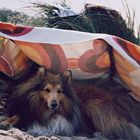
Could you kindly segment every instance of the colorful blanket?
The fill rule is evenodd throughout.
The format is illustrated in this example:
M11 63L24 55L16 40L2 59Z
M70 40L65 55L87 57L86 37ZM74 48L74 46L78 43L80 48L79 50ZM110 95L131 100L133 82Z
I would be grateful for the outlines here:
M11 77L13 77L22 72L26 70L32 61L44 66L51 71L55 73L61 73L67 69L71 69L73 73L74 79L84 79L97 77L102 75L108 72L110 68L110 62L109 55L107 49L111 46L113 49L114 61L116 68L118 74L127 86L131 89L132 93L131 94L136 100L140 101L140 64L140 47L128 41L122 39L118 37L106 34L96 34L65 30L48 28L40 27L30 27L16 26L11 24L5 23L0 22L0 71Z

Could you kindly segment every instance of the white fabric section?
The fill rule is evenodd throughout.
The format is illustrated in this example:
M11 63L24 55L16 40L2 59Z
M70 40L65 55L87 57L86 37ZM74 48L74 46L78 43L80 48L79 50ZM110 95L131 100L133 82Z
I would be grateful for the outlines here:
M94 51L93 42L91 39L90 41L86 41L82 43L71 44L67 44L61 45L62 48L67 58L78 58L88 50L89 50L93 49Z
M0 31L0 36L1 36L11 39L16 40L29 42L42 43L59 44L65 44L74 43L78 43L91 40L98 38L101 38L107 36L106 34L95 34L82 32L76 31L66 30L50 28L40 27L35 27L32 31L24 35L17 37L10 36L2 33Z

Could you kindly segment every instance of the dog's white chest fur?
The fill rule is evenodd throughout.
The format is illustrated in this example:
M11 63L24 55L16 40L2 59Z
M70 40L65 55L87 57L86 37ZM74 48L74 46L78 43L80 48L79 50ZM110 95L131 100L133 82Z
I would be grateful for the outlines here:
M41 126L40 124L36 123L35 123L28 128L27 131L30 134L38 136L41 135L47 136L54 135L62 135L71 136L74 132L75 130L73 125L61 115L57 115L53 117L47 124L48 125Z

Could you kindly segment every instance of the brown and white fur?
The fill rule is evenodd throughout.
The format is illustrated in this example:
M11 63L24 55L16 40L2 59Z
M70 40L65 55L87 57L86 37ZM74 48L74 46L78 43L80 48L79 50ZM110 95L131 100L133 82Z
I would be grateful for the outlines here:
M41 135L61 135L70 136L74 135L80 130L81 122L81 117L80 113L79 104L70 86L70 76L68 71L63 74L58 75L47 72L46 71L44 67L40 67L38 72L37 75L33 76L32 78L17 86L10 100L10 105L9 110L11 115L15 115L16 120L18 120L17 125L20 128L24 127L27 132L31 134L36 136ZM7 119L3 124L6 123Z
M71 75L69 71L64 72L64 74L53 74L48 72L42 67L38 70L38 74L30 78L30 79L16 87L15 91L11 98L11 102L9 110L11 111L10 115L15 115L11 118L2 123L7 123L16 124L20 128L24 127L27 132L33 135L57 135L72 136L87 130L89 128L93 134L94 131L99 131L105 136L112 139L117 138L117 139L138 140L140 139L140 130L130 118L122 113L127 112L128 105L122 107L114 100L112 96L109 92L102 90L98 89L92 85L85 85L87 84L81 85L75 82L72 86L71 79ZM130 100L127 100L128 104ZM122 101L121 104L125 104ZM78 98L75 96L78 95ZM127 113L131 114L132 112Z

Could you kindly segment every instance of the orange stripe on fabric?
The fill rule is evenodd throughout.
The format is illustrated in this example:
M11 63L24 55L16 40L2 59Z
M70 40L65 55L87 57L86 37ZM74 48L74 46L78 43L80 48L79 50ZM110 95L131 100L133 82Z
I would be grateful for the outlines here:
M16 43L20 46L24 46L24 48L25 46L24 51L22 47L22 51L23 50L26 55L27 53L25 52L29 49L27 48L34 49L31 51L34 51L34 53L38 54L41 59L42 63L42 64L39 65L43 65L48 69L52 68L51 67L51 62L49 57L47 53L44 48L43 48L41 44L35 43L24 42L16 41ZM28 57L32 59L34 61L31 56L32 55L28 54Z
M79 68L79 64L78 59L74 58L70 58L66 61L68 61L68 67L73 69L74 68Z

